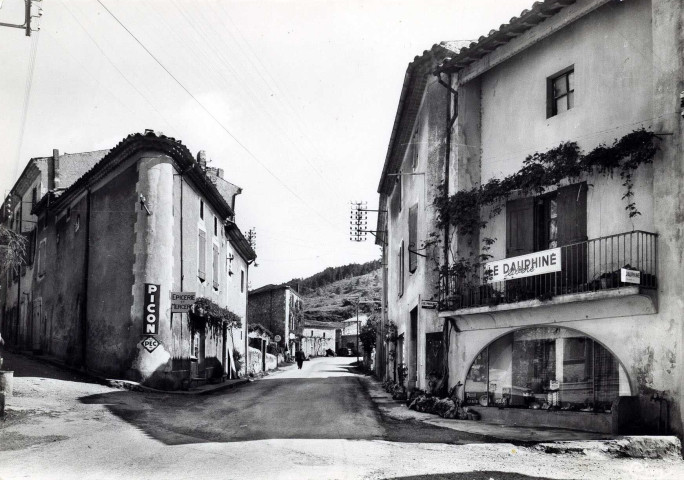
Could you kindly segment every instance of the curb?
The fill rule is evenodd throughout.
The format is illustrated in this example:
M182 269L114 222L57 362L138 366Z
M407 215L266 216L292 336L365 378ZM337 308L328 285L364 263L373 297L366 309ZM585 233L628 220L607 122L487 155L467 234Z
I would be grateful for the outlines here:
M681 442L677 436L645 436L627 436L619 439L596 441L589 440L583 441L561 441L538 444L530 447L535 450L551 454L577 454L588 455L597 453L616 458L661 459L681 461Z

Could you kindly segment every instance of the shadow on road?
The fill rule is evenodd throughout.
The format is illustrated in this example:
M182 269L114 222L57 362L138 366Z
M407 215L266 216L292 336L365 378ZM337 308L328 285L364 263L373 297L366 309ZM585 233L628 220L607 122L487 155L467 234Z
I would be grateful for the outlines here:
M14 353L3 351L2 355L4 358L3 370L10 370L14 372L13 376L16 378L23 377L28 377L47 378L66 381L89 383L101 383L94 380L90 376L71 371L63 368L58 368L43 361Z
M231 442L270 439L344 439L461 444L491 442L488 438L438 427L411 420L397 420L385 417L379 412L366 391L360 376L340 376L326 378L272 379L260 381L208 396L190 396L119 391L79 398L82 403L105 405L110 412L139 429L149 436L169 445L208 442Z
M514 472L492 471L473 471L471 472L459 472L443 474L437 474L401 477L394 477L384 480L549 480L549 477L543 477L531 476Z

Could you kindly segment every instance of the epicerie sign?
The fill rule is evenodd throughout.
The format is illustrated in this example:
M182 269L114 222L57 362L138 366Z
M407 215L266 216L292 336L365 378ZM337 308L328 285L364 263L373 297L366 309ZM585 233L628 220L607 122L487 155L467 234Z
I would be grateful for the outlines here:
M158 308L159 306L159 294L160 285L146 283L144 286L145 291L144 304L144 314L143 335L157 335L159 326Z
M191 307L194 303L196 298L196 292L170 292L171 309L171 313L185 313L189 312Z
M486 263L485 266L485 272L489 274L488 282L490 283L520 278L561 271L561 248L554 248L529 254Z

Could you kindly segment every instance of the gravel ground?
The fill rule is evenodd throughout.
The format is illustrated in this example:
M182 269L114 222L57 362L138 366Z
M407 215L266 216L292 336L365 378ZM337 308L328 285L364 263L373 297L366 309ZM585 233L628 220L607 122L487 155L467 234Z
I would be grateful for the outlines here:
M179 403L178 396L124 392L94 383L86 383L53 367L47 367L32 360L21 360L22 368L16 368L15 396L9 401L7 418L0 423L0 479L136 478L155 479L183 478L354 479L408 478L477 480L554 478L559 479L667 479L684 478L684 464L680 461L617 459L597 454L548 454L508 443L467 442L463 444L443 443L424 438L426 431L417 432L415 441L410 441L410 428L394 438L386 432L395 428L395 424L364 411L360 417L375 438L359 435L355 438L336 438L334 409L327 418L320 416L319 406L308 408L311 398L302 395L300 423L309 410L315 416L318 430L321 422L329 422L329 438L269 438L266 434L255 440L234 441L223 438L216 442L203 437L203 428L209 428L217 420L207 416L206 404L185 407L185 421L198 426L178 433L179 416L164 422L164 409L159 405ZM278 409L277 398L255 398L251 394L262 388L288 395L282 381L303 382L289 371L219 394L209 396L205 399L232 409L240 401L241 395L253 402L274 403ZM330 381L338 376L352 382L354 375L347 369L337 374L342 359L319 360L305 363L313 375L342 396L349 385ZM252 416L249 428L235 415L227 415L226 424L234 423L233 432L253 428L263 433L268 422L263 416ZM333 408L357 408L371 400L364 397L357 403L345 397ZM115 412L139 410L137 419L127 418ZM302 426L290 425L295 432ZM168 438L160 434L166 428ZM183 402L199 401L193 397ZM108 400L93 402L93 398ZM319 362L319 368L310 367Z

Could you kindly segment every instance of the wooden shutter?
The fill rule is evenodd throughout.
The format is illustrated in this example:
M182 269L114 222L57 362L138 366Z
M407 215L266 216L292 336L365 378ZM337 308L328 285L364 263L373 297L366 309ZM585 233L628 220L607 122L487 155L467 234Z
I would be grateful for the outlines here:
M507 257L512 257L526 254L534 251L534 216L533 212L534 200L532 197L508 201L506 207L506 253Z
M206 277L206 233L200 229L198 239L198 277L203 281Z
M213 287L218 290L219 284L219 249L215 244L213 247L213 260L212 264L213 276Z
M557 196L558 246L567 246L562 249L561 259L562 263L562 285L570 291L588 280L587 261L587 243L579 243L587 241L587 228L586 213L587 207L586 200L587 186L585 182L559 188Z
M409 208L409 214L408 218L409 224L409 271L412 273L416 271L417 267L417 259L418 257L416 253L414 253L418 247L417 242L417 216L418 206L417 204Z
M567 245L587 240L587 203L586 199L587 187L586 182L582 182L558 189L557 197L558 225L558 242L559 246Z

